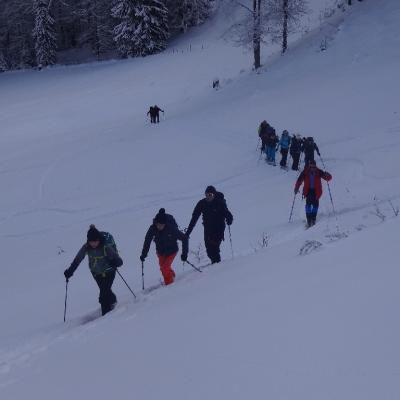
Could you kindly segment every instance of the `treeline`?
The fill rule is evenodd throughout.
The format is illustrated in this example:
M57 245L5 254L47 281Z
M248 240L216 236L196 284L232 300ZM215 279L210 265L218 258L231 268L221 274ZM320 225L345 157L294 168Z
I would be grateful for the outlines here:
M0 0L0 71L33 67L43 67L55 64L61 51L87 49L99 60L114 56L123 58L130 57L145 56L165 50L169 38L179 33L184 33L188 28L199 25L207 19L211 12L213 0Z

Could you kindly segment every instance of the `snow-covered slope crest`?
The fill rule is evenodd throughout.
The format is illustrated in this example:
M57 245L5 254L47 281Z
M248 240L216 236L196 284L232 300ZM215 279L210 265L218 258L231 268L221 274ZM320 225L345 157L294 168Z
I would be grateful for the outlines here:
M400 142L398 54L400 5L396 0L363 1L299 43L285 56L268 63L260 74L240 71L249 61L210 30L193 33L192 52L165 54L146 59L0 76L0 181L4 189L0 201L2 262L0 330L0 397L9 400L125 397L187 399L230 399L257 398L292 399L397 399L400 394L398 381L399 363L397 305L399 301L396 243L399 220L394 216L400 203L399 176L396 165ZM229 240L223 246L223 263L199 273L175 263L178 280L175 285L143 296L138 258L146 229L160 206L173 213L182 227L186 227L194 205L208 184L213 184L224 192L235 217L231 232L235 258L231 261ZM256 127L261 119L267 119L280 131L284 129L316 137L326 168L334 176L330 187L338 219L332 215L332 205L325 186L318 225L304 232L303 223L304 203L297 197L292 224L287 224L296 176L258 162ZM136 303L120 279L114 283L120 306L106 318L94 319L98 315L96 287L83 264L69 284L67 324L62 323L65 284L62 273L84 240L89 222L113 233L125 263L121 271L138 295ZM143 120L149 105L157 103L166 110L165 119L156 127ZM157 283L160 277L154 252L145 263L146 286ZM191 236L191 249L197 249L203 238L200 223ZM214 93L208 85L216 74L224 82L220 91ZM267 234L268 248L261 248L261 235ZM328 48L321 52L321 44L329 33ZM188 48L190 42L181 42L181 49Z

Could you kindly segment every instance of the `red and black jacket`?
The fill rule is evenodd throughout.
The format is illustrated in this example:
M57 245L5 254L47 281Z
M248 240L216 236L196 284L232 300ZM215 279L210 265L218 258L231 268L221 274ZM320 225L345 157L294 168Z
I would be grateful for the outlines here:
M296 182L295 187L295 191L297 192L304 181L303 190L303 196L307 198L310 188L310 178L312 169L307 165L301 173ZM328 182L333 178L329 173L318 168L315 168L314 187L316 198L319 199L322 194L322 185L321 178Z

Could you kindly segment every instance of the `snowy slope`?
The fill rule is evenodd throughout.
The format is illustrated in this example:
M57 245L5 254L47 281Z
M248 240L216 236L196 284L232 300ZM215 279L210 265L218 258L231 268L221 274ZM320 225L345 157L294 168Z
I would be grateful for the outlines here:
M249 56L220 38L228 24L223 14L176 45L180 50L140 60L103 63L33 72L8 73L0 75L0 176L3 192L0 201L1 244L5 258L0 288L3 309L1 314L0 383L1 399L54 398L127 396L149 399L161 397L175 399L196 398L398 399L399 324L396 315L398 300L395 239L399 224L389 203L399 206L399 177L395 166L400 142L398 54L400 5L393 0L358 3L345 14L340 13L292 47L287 56L269 58L259 75L249 71ZM114 234L125 263L121 271L139 295L141 282L138 259L145 232L157 210L162 206L175 215L182 228L188 224L192 209L208 184L214 184L225 193L236 220L231 230L236 259L230 260L229 241L224 242L224 262L199 274L174 263L180 279L175 285L133 300L119 279L114 286L121 303L116 311L97 321L97 290L84 264L70 282L68 324L62 324L64 285L62 273L83 242L90 222ZM277 128L314 136L333 179L331 188L339 220L334 219L327 190L322 200L320 222L314 229L303 231L303 203L297 198L293 224L287 224L296 176L258 162L256 131L259 121L266 118ZM166 110L166 117L159 126L152 126L143 119L149 105L156 103ZM153 253L146 261L146 285L157 283L160 276ZM306 241L323 244L313 254L298 256ZM200 223L191 237L191 248L195 250L203 238ZM210 82L217 74L223 83L220 92L211 91ZM269 236L269 248L258 249L263 231ZM320 42L329 37L327 51L320 52Z

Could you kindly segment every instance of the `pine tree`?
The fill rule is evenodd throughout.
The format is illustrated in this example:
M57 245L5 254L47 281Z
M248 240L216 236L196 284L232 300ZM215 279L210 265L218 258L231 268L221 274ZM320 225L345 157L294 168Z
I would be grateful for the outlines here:
M211 10L211 5L210 0L168 0L169 22L171 32L178 32L182 33L186 32L188 28L199 25L205 21L209 17Z
M0 1L0 50L7 65L9 70L20 68L31 67L36 64L34 50L34 44L32 38L32 32L34 25L34 21L32 9L32 0L20 0L16 1Z
M134 43L135 21L135 14L134 9L135 7L134 0L116 0L114 7L112 9L112 16L117 20L117 24L113 30L113 38L116 43L118 50L122 57L130 57L135 55Z
M191 14L189 20L190 26L197 26L201 24L209 17L211 9L211 5L209 0L190 0L189 3Z
M61 58L78 61L83 52L68 52L69 49L90 48L99 60L111 55L116 49L123 57L134 56L143 56L165 50L170 33L185 32L191 27L201 24L210 14L212 0L0 0L0 38L1 70L10 70L38 65L44 66L56 63L57 50Z
M112 30L111 11L111 4L110 0L80 0L78 13L82 23L86 28L81 34L78 39L78 43L82 46L89 45L91 49L98 59L109 50L113 48Z
M0 72L4 72L8 70L8 66L5 58L2 51L1 53L0 51Z
M56 36L54 30L54 20L50 14L48 1L44 0L34 0L33 7L33 11L35 18L35 23L33 31L33 36L35 44L36 61L38 66L43 66L53 65L56 61L56 49L57 45L56 40Z
M168 22L168 11L163 0L150 0L136 6L134 11L135 19L134 43L135 55L140 56L145 56L163 51L166 48L169 35Z

